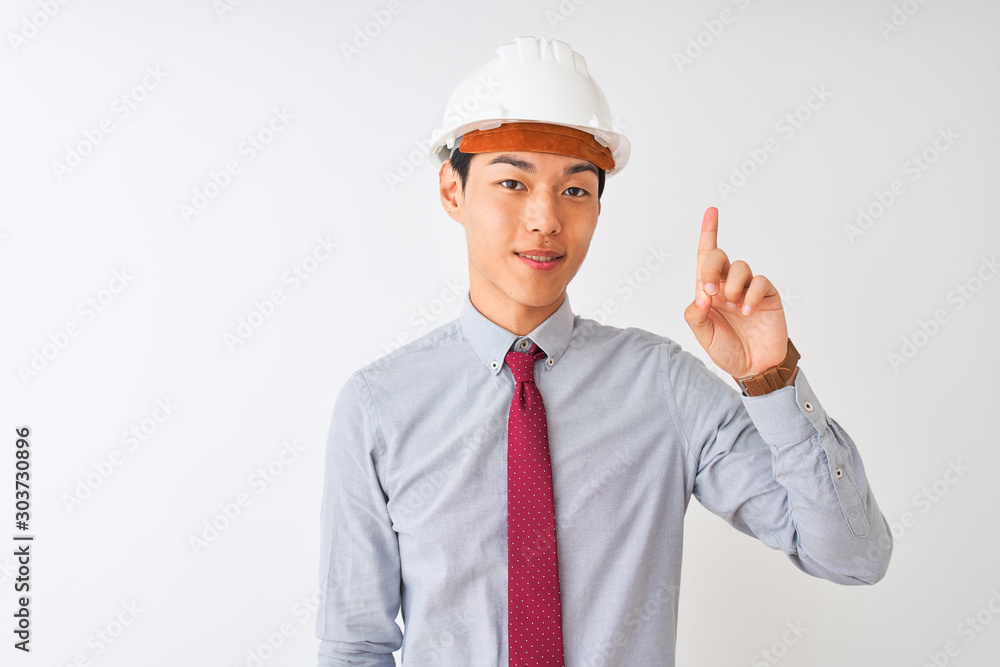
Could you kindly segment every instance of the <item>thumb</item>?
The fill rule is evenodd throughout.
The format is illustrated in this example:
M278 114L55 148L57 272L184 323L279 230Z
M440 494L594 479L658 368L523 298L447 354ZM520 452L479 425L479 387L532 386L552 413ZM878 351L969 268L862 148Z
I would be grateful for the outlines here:
M713 339L714 325L709 316L711 309L711 298L703 292L699 292L702 303L699 305L697 297L684 311L684 317L699 343L707 350Z

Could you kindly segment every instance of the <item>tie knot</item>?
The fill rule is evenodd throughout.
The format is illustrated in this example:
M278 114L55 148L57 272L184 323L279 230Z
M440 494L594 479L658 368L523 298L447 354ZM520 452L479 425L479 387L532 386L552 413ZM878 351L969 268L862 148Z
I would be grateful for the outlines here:
M545 352L540 349L533 341L530 348L527 352L508 351L505 357L505 361L510 369L514 378L515 382L519 383L529 381L534 381L534 365L535 361L545 357Z

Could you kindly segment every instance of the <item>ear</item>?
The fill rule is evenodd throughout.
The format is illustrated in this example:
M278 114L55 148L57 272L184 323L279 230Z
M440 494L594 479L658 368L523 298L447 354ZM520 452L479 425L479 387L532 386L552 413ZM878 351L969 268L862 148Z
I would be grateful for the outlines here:
M464 197L461 191L461 181L459 176L451 165L450 160L445 160L439 171L439 192L442 205L444 209L452 219L460 223L462 222L461 213L464 202Z

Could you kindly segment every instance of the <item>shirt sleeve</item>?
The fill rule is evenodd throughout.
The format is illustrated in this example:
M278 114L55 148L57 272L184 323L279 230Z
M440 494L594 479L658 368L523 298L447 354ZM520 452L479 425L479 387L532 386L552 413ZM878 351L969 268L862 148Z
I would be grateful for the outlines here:
M747 397L713 373L700 361L671 341L666 344L667 373L673 392L677 419L688 441L689 453L695 471L693 493L702 505L740 530L785 553L797 567L807 573L840 584L874 584L884 576L892 553L892 533L872 494L859 451L846 431L826 414L800 366L794 384L757 397Z
M384 461L384 445L375 427L377 417L364 376L356 372L341 390L335 404L326 449L322 503L319 584L320 597L315 630L319 639L318 666L352 666L395 667L393 652L401 647L402 633L395 620L400 608L401 579L398 543L386 505L387 499L380 482L380 462Z

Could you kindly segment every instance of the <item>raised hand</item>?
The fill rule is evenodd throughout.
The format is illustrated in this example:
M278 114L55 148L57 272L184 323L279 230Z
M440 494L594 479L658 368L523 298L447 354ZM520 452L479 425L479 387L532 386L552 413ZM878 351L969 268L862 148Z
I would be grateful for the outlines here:
M754 375L782 362L786 357L788 336L784 313L778 292L770 281L762 275L754 276L745 260L737 260L731 264L726 253L717 246L718 224L718 209L711 207L706 210L702 223L697 255L695 300L685 309L684 316L696 338L714 362L723 370L737 378Z

